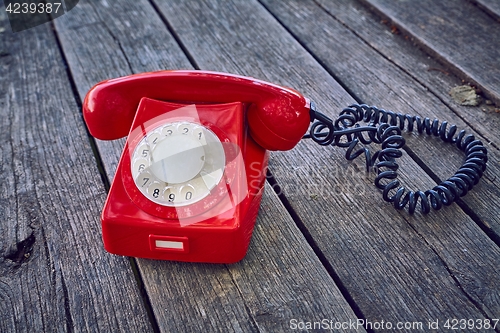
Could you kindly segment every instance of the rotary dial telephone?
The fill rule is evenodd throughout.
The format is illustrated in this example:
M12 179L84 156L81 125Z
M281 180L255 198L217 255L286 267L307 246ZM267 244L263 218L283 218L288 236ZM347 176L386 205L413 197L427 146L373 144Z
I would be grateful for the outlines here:
M269 150L287 150L293 148L307 131L310 121L310 101L296 91L251 78L222 73L199 71L164 71L128 76L99 83L88 92L83 105L84 118L91 134L100 140L113 140L127 136L127 140L101 216L104 247L113 254L156 259L200 262L229 263L241 260L247 251L262 196Z
M398 209L408 206L408 212L413 215L418 205L424 214L451 204L472 189L486 169L487 151L480 140L462 130L455 136L458 128L445 122L396 113L365 105L351 105L334 121L317 111L314 104L295 90L247 77L206 71L163 71L133 75L101 82L91 89L84 100L83 113L90 133L97 139L113 140L128 136L101 218L104 246L109 252L121 255L156 259L199 262L230 263L242 260L248 248L263 192L269 150L290 150L303 138L310 138L320 145L346 147L346 157L349 161L363 154L366 159L366 171L376 170L375 185L382 190L383 199ZM400 132L404 129L428 134L455 145L465 153L465 162L453 176L426 191L408 191L399 183L396 159L402 156L401 148L406 144ZM382 149L372 154L366 146L355 150L358 144L381 143ZM358 126L359 121L367 122L368 126ZM306 136L310 121L314 122Z

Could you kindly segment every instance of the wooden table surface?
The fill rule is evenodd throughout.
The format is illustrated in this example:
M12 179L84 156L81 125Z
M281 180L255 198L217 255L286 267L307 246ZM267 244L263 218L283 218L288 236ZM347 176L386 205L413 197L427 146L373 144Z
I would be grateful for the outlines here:
M163 1L158 0L82 1L70 12L49 23L18 33L12 33L4 10L0 12L0 332L148 332L264 332L315 331L386 332L445 331L479 332L500 331L500 149L500 6L497 0L416 1L366 0L307 0ZM102 80L134 73L166 69L204 69L251 76L297 89L316 102L320 110L333 118L346 106L356 101L399 112L447 120L481 139L489 150L488 168L479 184L457 203L426 215L396 211L373 185L373 176L364 173L362 161L347 162L342 147L323 147L305 140L291 151L271 153L270 173L248 254L241 262L229 265L199 264L147 260L112 255L103 250L99 216L125 140L107 142L91 139L82 118L81 103L89 87ZM405 133L408 145L401 160L400 177L410 189L426 189L451 176L462 162L463 152L435 138ZM483 98L480 106L462 106L449 93L453 87L472 84Z

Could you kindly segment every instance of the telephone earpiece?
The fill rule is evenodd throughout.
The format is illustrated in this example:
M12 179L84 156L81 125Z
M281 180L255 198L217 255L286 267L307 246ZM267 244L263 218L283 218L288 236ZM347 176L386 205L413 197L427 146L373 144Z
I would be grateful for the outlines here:
M203 71L162 71L133 75L101 82L92 88L86 96L83 106L83 113L90 132L95 137L102 140L113 140L126 136L129 131L141 98L145 97L153 99L187 104L206 103L222 103L241 102L247 105L247 118L250 134L255 141L264 148L270 150L287 150L293 148L300 140L308 128L310 122L309 107L309 101L297 91L252 78L222 73Z

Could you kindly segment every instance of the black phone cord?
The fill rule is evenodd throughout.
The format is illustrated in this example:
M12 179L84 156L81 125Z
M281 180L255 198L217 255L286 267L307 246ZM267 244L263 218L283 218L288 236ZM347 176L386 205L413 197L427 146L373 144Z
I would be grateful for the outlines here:
M421 212L425 214L429 212L431 207L435 210L450 205L471 190L478 182L486 168L487 159L487 150L481 141L476 139L472 134L466 135L465 130L461 130L455 138L457 126L453 125L448 128L448 124L445 120L440 125L437 119L424 118L396 113L363 104L354 104L342 110L338 118L334 121L316 110L315 104L311 101L311 122L310 133L303 138L310 138L317 143L325 146L329 145L343 147L348 147L345 156L347 160L352 160L364 153L367 172L374 169L378 174L373 183L382 191L384 200L392 203L396 209L403 209L407 204L409 214L413 214L420 198ZM424 191L407 191L405 187L401 186L397 176L398 165L395 160L403 155L401 149L405 144L405 140L401 135L402 129L412 133L415 129L420 133L439 137L444 141L454 144L465 153L465 161L454 175L431 189ZM358 142L365 144L375 143L381 144L382 149L372 154L365 146L355 151ZM366 122L368 126L359 126L360 121ZM391 190L395 190L394 194L390 195Z

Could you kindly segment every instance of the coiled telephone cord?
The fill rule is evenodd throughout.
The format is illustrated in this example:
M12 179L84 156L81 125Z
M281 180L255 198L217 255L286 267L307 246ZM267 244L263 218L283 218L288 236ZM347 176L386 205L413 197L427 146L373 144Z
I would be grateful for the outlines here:
M393 203L394 207L399 210L408 205L408 214L413 214L420 200L421 213L427 214L431 207L435 210L441 209L443 205L450 205L471 190L478 182L486 168L487 159L487 150L481 141L476 139L472 134L466 135L465 130L461 130L455 138L457 126L453 125L448 128L448 124L445 120L440 125L437 119L424 118L396 113L363 104L359 105L355 104L344 109L338 118L334 121L316 110L315 104L311 101L311 120L312 124L309 134L303 138L310 138L318 144L347 147L345 156L347 160L352 160L364 153L367 172L374 169L378 172L373 184L382 190L384 200ZM395 160L403 155L401 149L405 144L405 140L401 135L402 129L411 132L416 129L420 135L424 132L429 135L438 136L444 141L454 144L466 154L465 161L454 175L431 189L424 191L411 191L400 185L397 171L399 167ZM372 154L365 146L355 151L358 142L365 144L375 143L381 145L382 149ZM361 120L369 124L363 127L358 124ZM390 195L391 190L395 190L394 194ZM384 180L390 180L386 185Z

